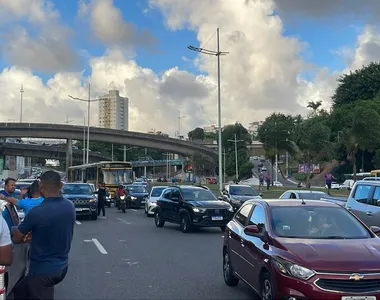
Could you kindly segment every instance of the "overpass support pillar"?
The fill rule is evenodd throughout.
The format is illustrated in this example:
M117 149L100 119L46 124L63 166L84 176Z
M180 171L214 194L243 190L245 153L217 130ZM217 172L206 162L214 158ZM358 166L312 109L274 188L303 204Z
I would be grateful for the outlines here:
M66 152L66 172L68 168L72 166L72 139L70 138L68 139L67 140L67 144L66 142L67 147Z

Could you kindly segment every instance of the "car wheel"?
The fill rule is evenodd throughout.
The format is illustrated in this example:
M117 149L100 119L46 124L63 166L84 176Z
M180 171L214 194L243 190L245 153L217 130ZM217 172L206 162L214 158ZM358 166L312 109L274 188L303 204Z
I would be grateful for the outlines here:
M226 249L223 258L223 274L225 283L229 286L235 286L238 284L239 280L233 273L232 267L230 261L230 257L227 250Z
M226 226L220 226L220 229L223 231L221 232L225 232Z
M95 221L96 219L97 221L98 215L97 217L97 213L92 213L91 218L91 220Z
M155 219L155 225L158 227L163 227L165 223L165 220L163 219L162 212L158 210L156 210L154 215Z
M191 222L189 216L187 214L183 214L181 217L181 229L183 233L189 233L191 230Z
M264 273L261 280L261 292L260 290L262 300L271 300L275 299L275 297L272 283L270 278L270 274L268 273Z

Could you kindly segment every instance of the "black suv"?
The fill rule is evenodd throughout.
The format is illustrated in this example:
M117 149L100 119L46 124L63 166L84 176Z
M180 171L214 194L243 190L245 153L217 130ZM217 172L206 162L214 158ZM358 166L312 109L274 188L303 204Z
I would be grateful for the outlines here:
M223 232L227 224L232 218L234 214L234 211L231 205L215 197L215 195L207 188L199 186L188 186L173 186L164 190L161 196L158 200L154 213L155 219L155 223L157 227L164 227L165 221L180 224L182 232L186 233L191 231L195 227L220 227Z

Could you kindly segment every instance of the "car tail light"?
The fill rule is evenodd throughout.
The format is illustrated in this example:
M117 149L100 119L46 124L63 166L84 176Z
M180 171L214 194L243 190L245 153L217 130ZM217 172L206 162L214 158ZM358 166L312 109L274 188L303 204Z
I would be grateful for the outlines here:
M4 266L0 266L0 300L5 300L6 298L5 281L5 268Z

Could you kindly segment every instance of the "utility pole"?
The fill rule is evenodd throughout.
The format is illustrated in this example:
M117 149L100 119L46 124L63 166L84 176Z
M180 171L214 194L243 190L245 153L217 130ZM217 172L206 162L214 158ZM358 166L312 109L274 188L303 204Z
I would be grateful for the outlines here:
M223 189L222 160L222 137L221 114L221 86L220 79L221 75L220 68L220 56L228 54L230 52L224 52L220 51L220 32L218 27L217 29L217 51L214 51L192 46L188 46L188 49L194 51L213 56L217 56L218 80L218 158L219 162L218 166L219 170L219 188L221 194Z
M87 102L88 105L87 110L87 141L86 158L86 162L88 165L89 161L89 151L90 129L90 106L91 102L97 102L103 100L101 99L90 99L91 92L90 83L88 85L88 99L83 99L71 96L72 95L67 95L73 100L84 102Z
M177 137L179 140L181 137L180 131L181 129L181 119L186 118L186 115L182 116L181 115L181 111L179 110L178 122L178 126Z
M245 140L237 140L237 136L238 135L234 134L234 140L228 140L229 142L233 142L235 147L235 159L236 175L236 180L238 181L239 176L238 175L238 159L237 144L238 142L242 142Z
M83 145L82 149L83 155L83 164L86 164L86 158L85 154L86 144L86 118L84 117L83 133Z
M20 123L22 123L23 107L23 92L24 94L23 84L21 84L20 95Z
M275 173L275 180L277 183L278 179L278 161L277 144L277 123L275 120L275 166L276 164Z
M225 182L226 174L226 152L224 147L223 152L223 176Z

